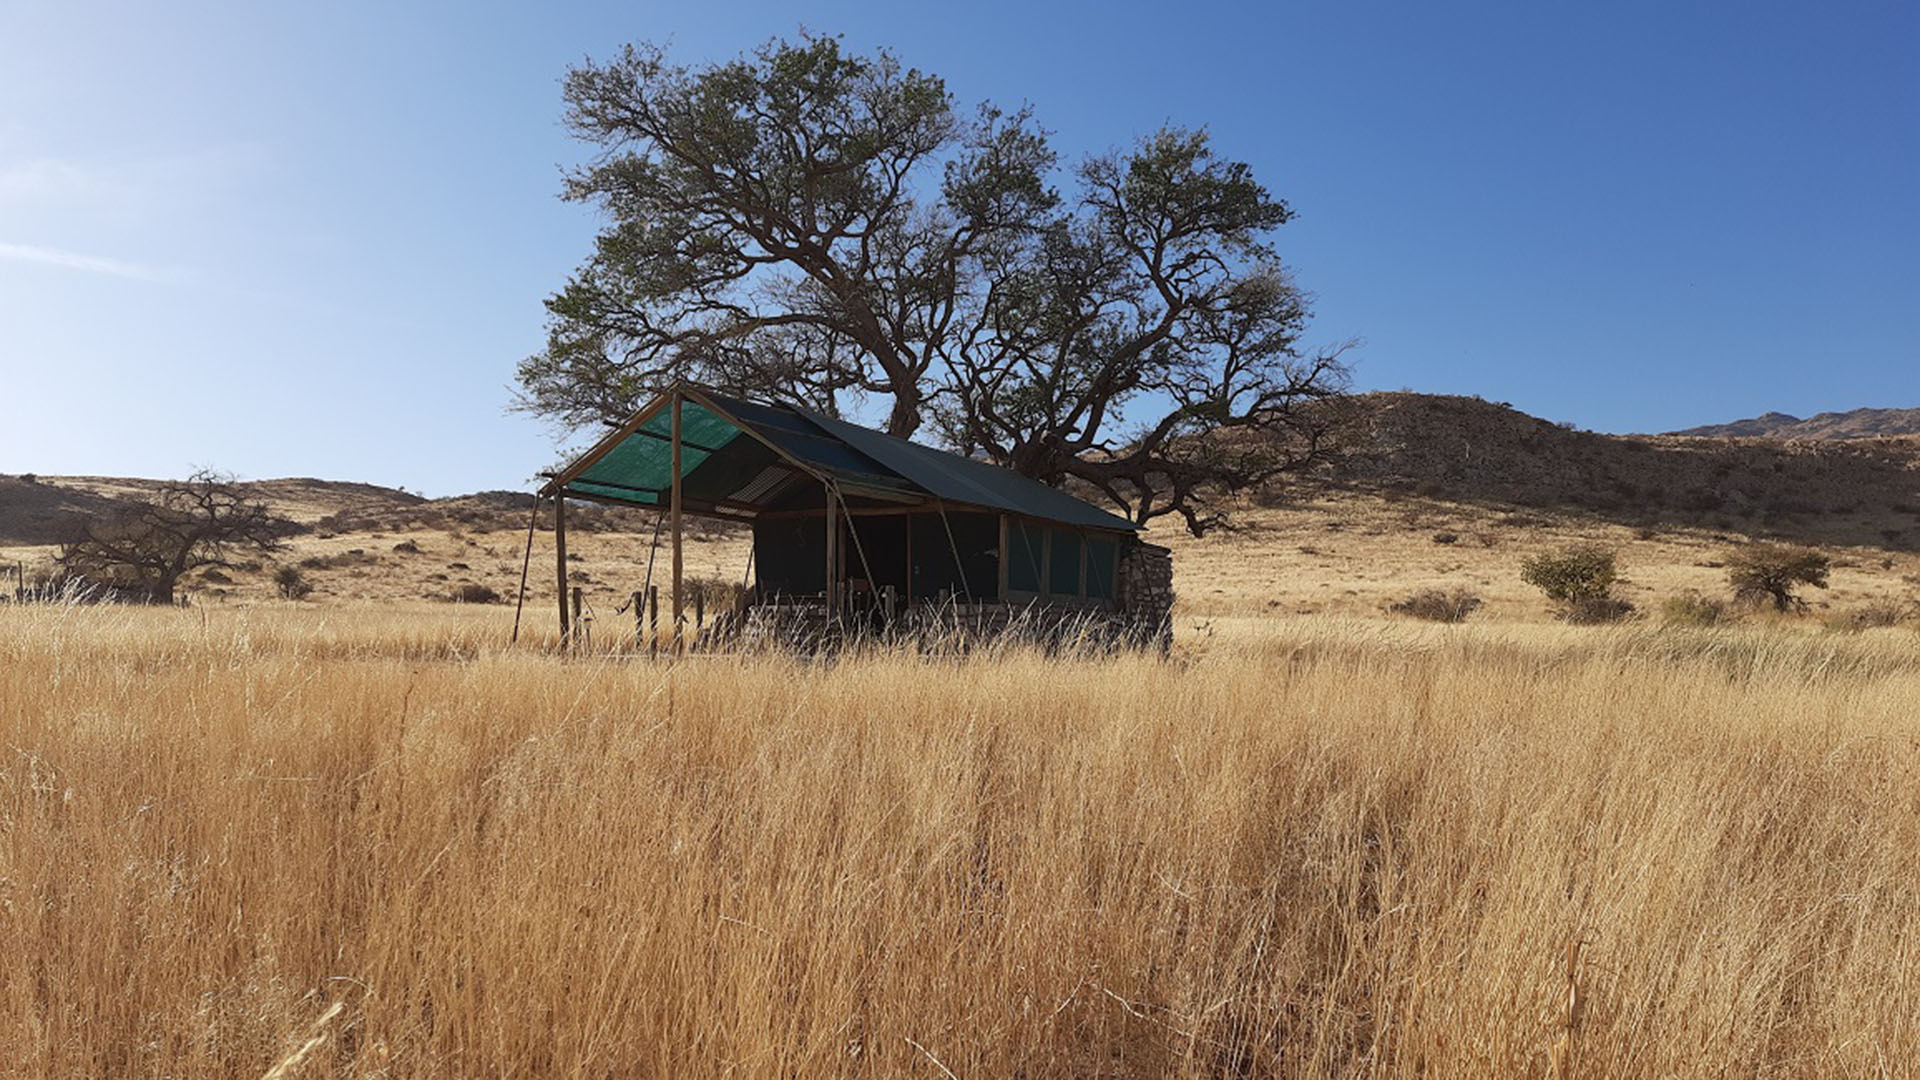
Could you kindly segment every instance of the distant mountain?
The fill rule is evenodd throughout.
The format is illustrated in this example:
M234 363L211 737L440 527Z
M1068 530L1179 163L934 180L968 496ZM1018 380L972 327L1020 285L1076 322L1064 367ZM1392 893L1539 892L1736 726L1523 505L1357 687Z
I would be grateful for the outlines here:
M1920 434L1920 408L1897 409L1861 408L1844 412L1824 412L1806 419L1780 412L1769 412L1760 416L1725 424L1701 426L1668 433L1673 435L1701 437L1755 437L1779 439L1847 439Z

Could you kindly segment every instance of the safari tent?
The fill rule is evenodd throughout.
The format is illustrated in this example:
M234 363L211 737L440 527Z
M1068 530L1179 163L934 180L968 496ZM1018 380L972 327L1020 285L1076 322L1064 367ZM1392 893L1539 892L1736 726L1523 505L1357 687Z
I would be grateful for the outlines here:
M752 532L750 610L830 622L857 615L869 626L935 610L965 615L976 622L1052 616L1106 624L1141 637L1163 637L1171 603L1171 566L1166 550L1143 541L1134 522L1006 469L894 437L803 408L759 403L684 384L655 398L548 479L538 494L554 502L561 633L570 632L566 598L565 507L569 499L661 511L671 550L670 592L676 638L684 623L682 545L684 514L748 523Z

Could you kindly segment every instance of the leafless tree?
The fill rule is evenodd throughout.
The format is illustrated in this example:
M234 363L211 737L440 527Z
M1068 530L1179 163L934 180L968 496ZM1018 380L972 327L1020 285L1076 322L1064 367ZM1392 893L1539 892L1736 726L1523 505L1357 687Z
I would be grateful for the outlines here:
M172 603L181 576L200 567L234 568L248 556L281 550L295 526L249 498L231 476L203 469L184 480L163 484L152 500L115 517L85 521L74 538L65 544L58 559L63 575L106 585L155 603Z

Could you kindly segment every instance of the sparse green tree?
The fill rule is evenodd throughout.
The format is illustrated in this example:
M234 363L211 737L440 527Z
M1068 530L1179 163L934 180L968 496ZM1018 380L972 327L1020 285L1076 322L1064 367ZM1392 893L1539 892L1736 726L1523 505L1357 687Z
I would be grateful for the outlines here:
M1549 599L1566 604L1607 598L1618 579L1616 557L1611 550L1596 544L1573 544L1552 552L1537 554L1522 561L1521 580L1542 590Z
M1570 623L1587 624L1615 622L1631 614L1635 608L1629 601L1612 596L1612 589L1619 579L1615 554L1599 544L1572 544L1553 552L1538 554L1523 560L1521 578L1540 589L1555 603L1560 618Z
M1770 544L1753 544L1733 551L1726 559L1729 579L1736 601L1757 606L1769 604L1778 612L1805 609L1805 601L1796 594L1801 585L1824 589L1828 587L1830 560L1824 553L1810 548Z

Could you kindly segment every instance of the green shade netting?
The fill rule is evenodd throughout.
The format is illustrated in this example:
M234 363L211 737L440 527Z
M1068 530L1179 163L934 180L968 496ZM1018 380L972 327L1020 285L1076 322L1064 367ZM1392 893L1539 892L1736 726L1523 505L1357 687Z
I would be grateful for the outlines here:
M672 485L671 409L666 407L633 432L567 485L570 490L648 505L658 505ZM742 434L741 430L728 421L691 400L682 403L682 479Z

